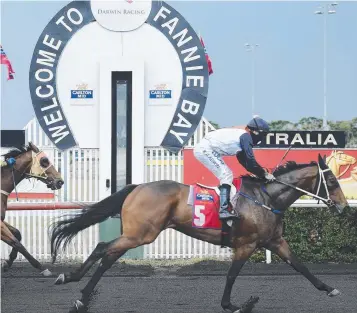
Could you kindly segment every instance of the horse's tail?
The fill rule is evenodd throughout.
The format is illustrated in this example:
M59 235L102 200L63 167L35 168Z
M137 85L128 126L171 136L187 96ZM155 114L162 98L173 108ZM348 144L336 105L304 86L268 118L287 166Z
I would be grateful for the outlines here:
M52 261L54 264L61 243L64 242L63 248L65 248L79 232L91 226L104 221L113 215L121 213L122 206L127 196L139 185L127 185L121 190L115 193L95 204L87 206L83 205L83 209L82 212L64 216L66 218L55 222L51 227L51 249Z

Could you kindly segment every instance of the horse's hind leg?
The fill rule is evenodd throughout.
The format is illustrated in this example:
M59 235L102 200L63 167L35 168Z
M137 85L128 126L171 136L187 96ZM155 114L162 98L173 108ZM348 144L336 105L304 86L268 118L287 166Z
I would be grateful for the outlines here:
M340 294L338 290L331 287L327 285L321 281L310 272L305 265L301 263L293 253L285 239L282 238L271 244L270 244L268 248L279 256L283 260L288 264L292 266L296 271L301 273L305 277L320 291L325 291L330 296L336 296Z
M129 250L137 247L143 243L139 242L136 238L130 237L130 238L123 235L112 243L106 250L105 254L92 277L85 287L81 290L82 294L81 300L77 300L74 305L70 312L85 312L90 300L90 297L95 287L103 275L113 264L117 260Z
M98 244L91 254L81 266L76 270L72 272L68 273L63 273L59 275L55 282L56 285L69 283L72 282L76 282L80 281L83 277L98 260L102 258L105 254L107 250L110 245L111 244L117 240L115 238L115 240L108 242L102 242L98 243Z
M7 271L12 265L18 254L18 250L16 248L12 248L12 249L9 255L9 259L4 261L6 262L6 266L3 271ZM3 221L3 222L8 228L18 241L21 242L22 238L20 231L16 228L7 223L8 222Z
M42 265L33 257L12 233L3 221L1 221L1 240L3 241L15 249L23 255L30 263L33 267L41 271L42 276L49 276L53 274L47 269L44 269Z

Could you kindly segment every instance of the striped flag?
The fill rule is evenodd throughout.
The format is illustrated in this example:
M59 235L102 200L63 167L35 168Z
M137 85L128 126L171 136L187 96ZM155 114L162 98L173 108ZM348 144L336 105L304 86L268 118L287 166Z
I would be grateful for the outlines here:
M0 56L0 64L3 64L7 66L8 72L8 80L13 79L14 79L13 73L14 75L15 71L14 73L11 63L7 57L6 53L4 51L1 45L0 46L1 51Z
M200 40L202 45L204 48L205 53L208 66L209 75L213 74L212 63L210 58L208 54L207 53L202 37L200 35Z

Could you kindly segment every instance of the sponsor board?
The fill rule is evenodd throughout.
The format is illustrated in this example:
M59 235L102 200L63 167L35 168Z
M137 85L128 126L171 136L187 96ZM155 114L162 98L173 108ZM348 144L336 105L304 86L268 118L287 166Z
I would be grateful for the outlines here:
M298 148L344 148L346 144L346 135L344 131L276 131L268 133L262 141L257 147L272 148L279 148L292 146Z
M347 199L357 199L357 149L300 149L290 151L283 162L283 164L287 161L294 161L298 163L309 163L318 160L318 154L326 158L326 163L335 175ZM183 153L184 163L183 183L188 184L200 183L204 185L213 186L218 186L220 181L204 166L194 157L192 149L184 149ZM258 162L262 167L267 168L271 173L280 162L286 151L285 149L254 149L254 153ZM222 157L225 162L233 172L235 178L248 172L240 165L235 156L229 157Z

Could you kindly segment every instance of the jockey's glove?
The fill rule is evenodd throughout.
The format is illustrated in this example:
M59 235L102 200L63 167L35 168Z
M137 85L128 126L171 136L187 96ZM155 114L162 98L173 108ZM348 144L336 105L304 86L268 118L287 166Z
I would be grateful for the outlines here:
M270 174L272 173L266 172L265 173L265 179L269 181L270 182L275 180L275 179L274 175Z

